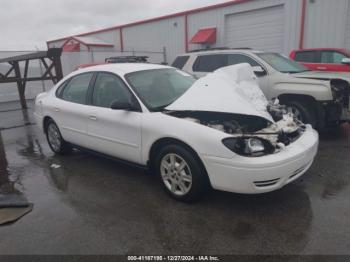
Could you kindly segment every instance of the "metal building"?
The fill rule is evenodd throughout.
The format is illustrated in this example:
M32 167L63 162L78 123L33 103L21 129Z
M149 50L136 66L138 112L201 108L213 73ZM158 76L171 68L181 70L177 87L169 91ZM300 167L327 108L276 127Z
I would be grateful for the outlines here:
M166 50L166 62L171 63L177 54L207 46L216 47L250 47L256 49L281 52L287 54L294 48L329 47L338 47L350 49L350 0L237 0L220 4L132 23L49 41L46 43L50 47L63 47L64 51L89 51L96 50L125 52L133 50L154 51Z

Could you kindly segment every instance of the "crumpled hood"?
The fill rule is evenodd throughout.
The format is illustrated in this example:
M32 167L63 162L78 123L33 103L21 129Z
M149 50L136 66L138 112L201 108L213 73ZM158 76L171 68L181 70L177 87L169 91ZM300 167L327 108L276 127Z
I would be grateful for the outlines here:
M306 78L323 80L338 79L342 79L347 81L350 82L350 73L346 72L334 72L316 71L305 71L307 72L303 72L294 74L292 75L299 78Z
M257 79L250 64L244 63L221 68L196 81L183 95L166 108L167 110L176 111L202 111L215 112L230 113L248 115L252 115L262 117L272 122L274 122L271 116L267 111L268 102L266 98L259 87Z

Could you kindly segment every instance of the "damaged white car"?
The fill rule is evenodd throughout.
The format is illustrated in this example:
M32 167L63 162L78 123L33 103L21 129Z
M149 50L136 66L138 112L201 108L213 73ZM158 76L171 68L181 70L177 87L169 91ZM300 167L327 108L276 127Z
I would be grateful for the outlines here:
M202 195L210 186L215 189L232 192L254 194L276 190L293 181L306 172L312 164L318 148L318 133L309 125L305 125L297 121L278 104L269 105L259 88L251 67L247 64L243 64L222 68L198 80L186 73L171 67L147 64L109 64L82 69L67 76L48 92L38 95L35 101L35 117L38 124L45 133L51 149L56 153L68 153L72 147L84 148L149 168L156 173L165 191L178 200L191 201Z

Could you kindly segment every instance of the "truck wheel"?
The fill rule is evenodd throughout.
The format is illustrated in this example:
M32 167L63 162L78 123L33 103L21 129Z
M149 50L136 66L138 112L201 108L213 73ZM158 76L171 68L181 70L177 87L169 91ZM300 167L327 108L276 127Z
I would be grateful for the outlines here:
M303 123L312 125L312 127L316 128L317 126L317 118L315 110L313 107L305 102L295 101L285 102L286 108L287 106L287 111L293 113L294 116Z

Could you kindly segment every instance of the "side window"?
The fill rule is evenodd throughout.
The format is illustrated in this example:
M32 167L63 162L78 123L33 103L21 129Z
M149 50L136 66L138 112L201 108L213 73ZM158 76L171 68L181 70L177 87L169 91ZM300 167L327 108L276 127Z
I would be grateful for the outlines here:
M343 54L338 52L334 52L333 58L334 60L333 62L336 64L342 64L342 60L345 58L347 58L347 56Z
M116 76L112 74L106 73L99 73L96 80L93 93L92 104L95 106L101 107L110 108L114 101L126 102L130 102L132 95L122 80Z
M179 69L182 69L187 62L189 58L189 56L178 56L174 61L171 66Z
M322 51L321 54L321 63L328 64L341 64L341 60L344 58L346 58L346 56L341 53L333 51Z
M318 58L317 52L311 51L305 51L303 52L296 52L295 57L295 61L301 62L312 63L320 63L320 60Z
M196 72L212 72L219 68L226 66L227 66L227 54L218 54L216 55L208 55L198 56L193 66L193 71Z
M322 63L341 64L342 59L347 57L343 54L338 52L332 51L322 51L321 54L321 59Z
M255 60L245 55L237 54L229 54L228 57L228 65L233 65L243 63L247 63L251 65L252 67L257 66L261 66Z
M63 89L61 98L64 100L72 102L81 104L85 104L86 102L87 91L89 87L89 85L93 75L93 73L88 73L84 74L78 75L72 78L67 85Z
M67 80L61 84L57 89L56 92L56 96L61 98L62 97L62 93L66 85L68 84L69 80Z

